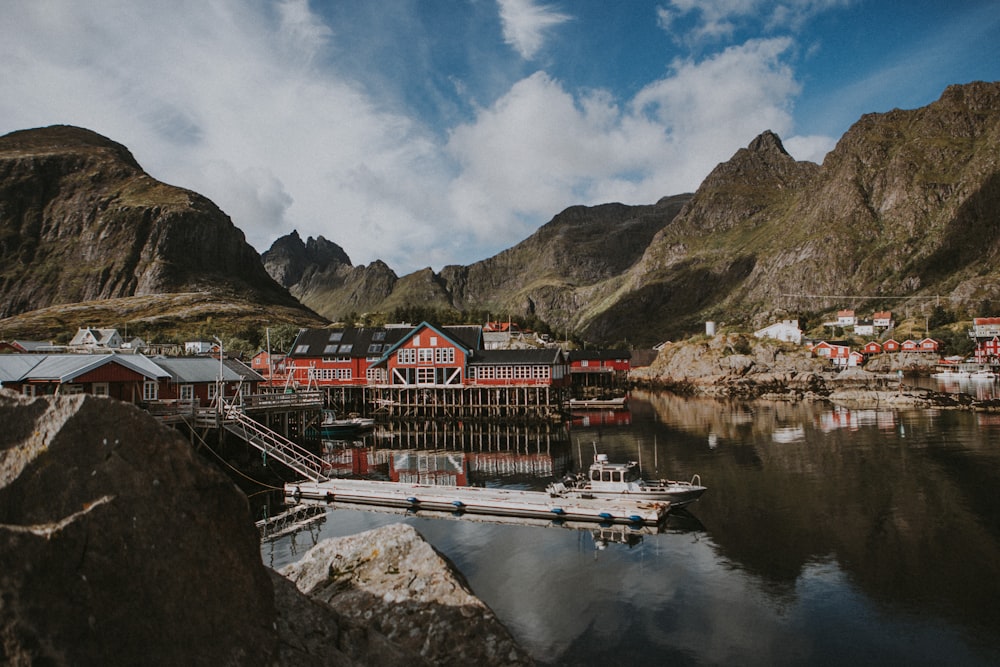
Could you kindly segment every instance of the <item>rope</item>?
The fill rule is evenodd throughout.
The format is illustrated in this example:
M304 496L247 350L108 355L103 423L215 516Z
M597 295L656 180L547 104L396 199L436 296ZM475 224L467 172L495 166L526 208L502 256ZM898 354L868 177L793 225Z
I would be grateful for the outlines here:
M245 479L269 490L279 490L284 491L284 487L278 487L262 482L247 475L233 466L219 455L201 436L195 433L199 440L205 445L205 449L209 451L223 464L231 470Z

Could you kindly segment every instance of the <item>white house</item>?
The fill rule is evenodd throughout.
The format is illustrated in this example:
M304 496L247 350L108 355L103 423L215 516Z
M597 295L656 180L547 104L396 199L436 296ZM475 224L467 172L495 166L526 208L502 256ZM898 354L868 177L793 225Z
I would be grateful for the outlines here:
M846 309L844 310L839 310L837 314L837 325L841 327L847 327L855 325L857 321L854 310Z
M185 354L193 355L208 354L218 351L218 344L214 342L204 341L187 341L185 344Z
M886 329L893 327L892 315L890 311L878 311L873 313L872 320L875 328Z
M802 332L799 328L798 324L798 320L784 320L754 332L755 337L760 338L769 338L797 344L801 344Z
M875 328L873 320L859 319L854 326L854 334L862 336L875 336Z
M87 350L106 349L116 349L121 348L123 340L116 329L101 329L100 328L80 328L69 344L70 348Z

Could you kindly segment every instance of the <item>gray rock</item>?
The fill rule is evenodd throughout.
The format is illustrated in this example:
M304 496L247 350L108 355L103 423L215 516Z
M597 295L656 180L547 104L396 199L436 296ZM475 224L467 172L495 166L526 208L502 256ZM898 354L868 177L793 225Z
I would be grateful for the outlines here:
M299 561L279 571L297 584L299 589L350 618L363 619L397 645L417 652L432 665L517 665L532 664L530 657L521 649L487 606L473 594L459 572L408 524L393 524L352 536L326 540L316 545Z

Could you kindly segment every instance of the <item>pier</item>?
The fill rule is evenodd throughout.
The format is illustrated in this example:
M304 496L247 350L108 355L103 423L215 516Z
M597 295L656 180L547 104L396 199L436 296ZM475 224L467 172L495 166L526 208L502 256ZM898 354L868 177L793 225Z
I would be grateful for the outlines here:
M403 508L417 511L421 509L461 513L604 523L657 525L665 519L670 508L670 503L611 498L569 498L545 492L479 487L444 486L352 479L305 481L285 484L285 495L292 499L323 500L334 503L341 502Z

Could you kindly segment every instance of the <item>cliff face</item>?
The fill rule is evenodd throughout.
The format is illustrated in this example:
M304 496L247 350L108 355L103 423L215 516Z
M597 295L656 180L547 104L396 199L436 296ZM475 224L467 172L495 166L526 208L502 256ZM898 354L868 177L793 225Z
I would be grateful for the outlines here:
M145 174L126 148L91 131L73 127L58 126L17 132L0 137L0 318L53 305L104 299L181 292L211 292L235 294L268 303L295 306L299 305L267 275L254 249L246 243L244 235L212 202L193 192L164 184Z
M753 327L790 313L820 313L834 308L897 309L907 304L900 297L943 295L950 307L972 314L1000 300L1000 163L1000 82L950 86L939 100L923 108L865 115L841 139L822 166L793 160L774 133L766 131L711 172L694 194L664 199L654 206L609 205L566 209L523 243L479 263L442 269L433 299L452 308L535 314L558 328L575 330L595 341L647 344L700 330L707 319ZM339 297L323 300L323 281L314 281L302 299L323 313L346 312ZM428 296L430 292L411 292L402 278L385 300L367 299L372 309ZM823 298L816 295L884 296L887 300Z

